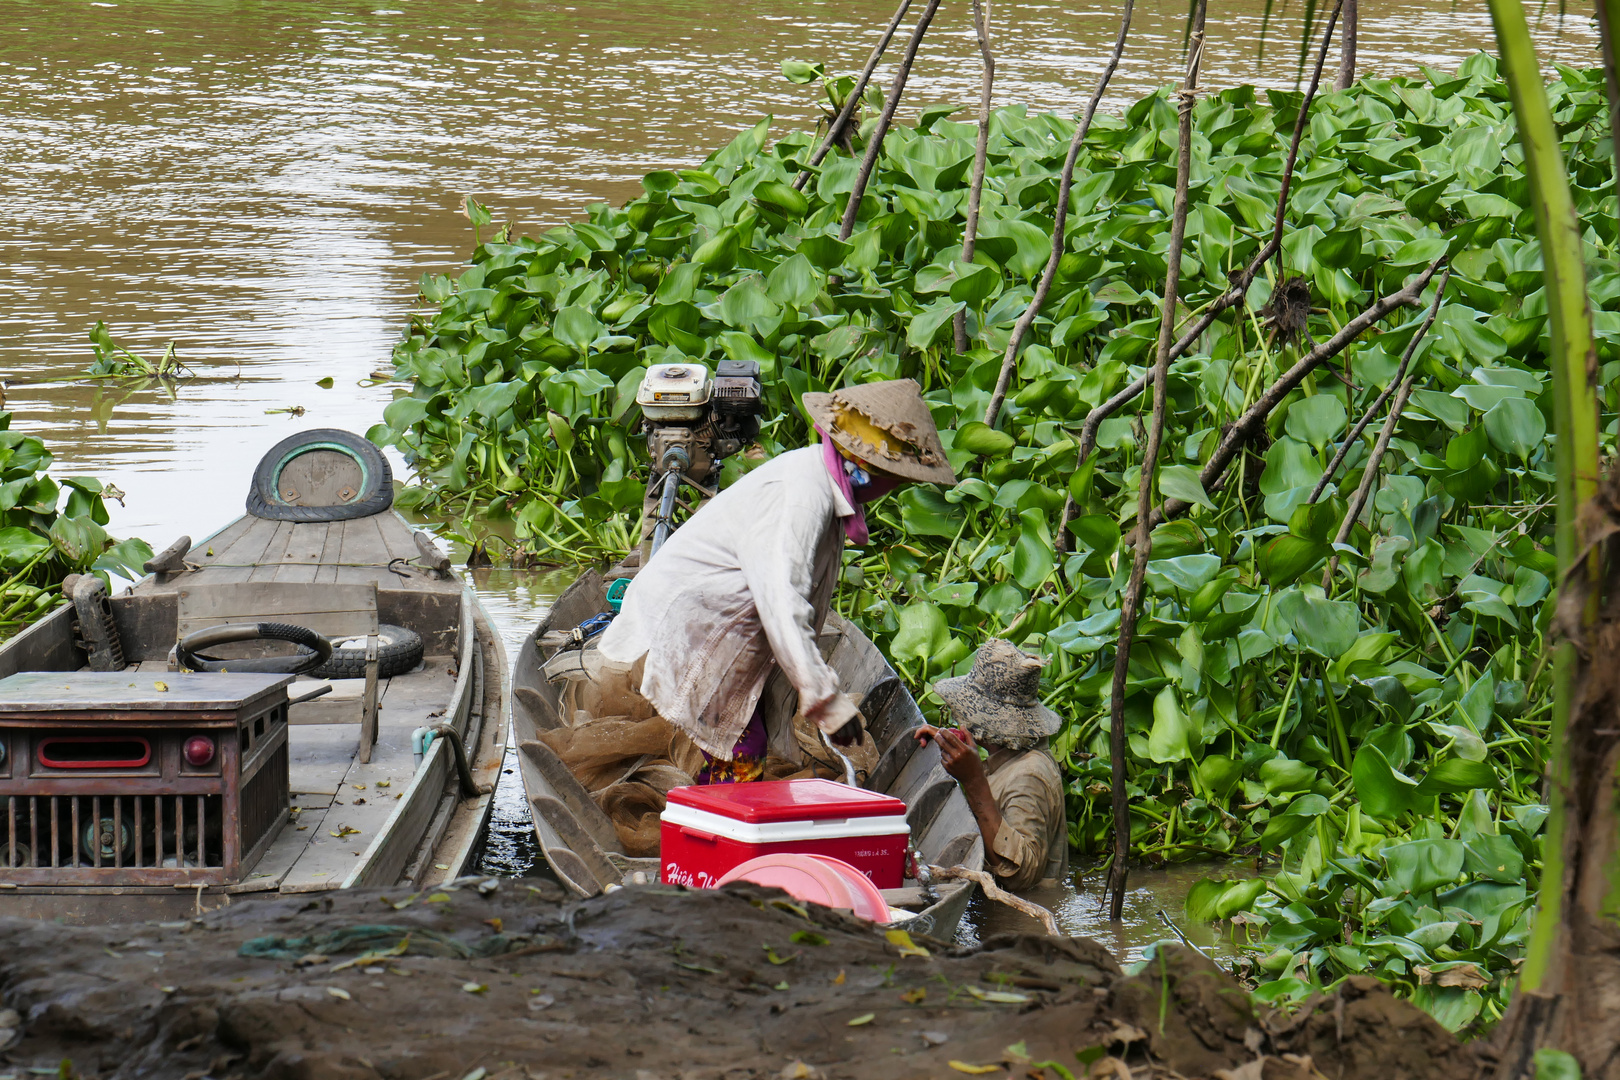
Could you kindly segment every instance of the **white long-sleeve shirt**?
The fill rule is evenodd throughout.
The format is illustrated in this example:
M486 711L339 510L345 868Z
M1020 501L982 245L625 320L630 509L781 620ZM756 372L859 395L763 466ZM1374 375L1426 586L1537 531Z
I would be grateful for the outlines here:
M646 657L640 689L664 718L680 727L706 752L726 760L746 727L774 662L799 694L801 712L827 732L835 731L856 714L854 704L839 693L838 677L822 658L816 642L837 579L845 534L842 521L856 512L828 475L820 445L786 453L752 471L701 508L671 536L634 579L619 614L599 642L603 657L626 666Z

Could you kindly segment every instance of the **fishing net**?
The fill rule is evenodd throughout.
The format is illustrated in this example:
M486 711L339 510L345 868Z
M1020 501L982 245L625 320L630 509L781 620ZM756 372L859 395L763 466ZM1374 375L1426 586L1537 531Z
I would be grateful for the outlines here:
M559 654L546 664L546 673L560 686L561 727L537 734L587 790L614 825L625 855L640 858L656 857L659 853L660 819L670 788L690 785L705 763L704 755L684 732L658 715L652 704L637 691L639 671L607 663L594 648ZM822 741L816 727L799 714L792 718L792 742L796 756L768 755L764 765L764 779L774 780L810 777L843 778L844 765ZM862 782L869 776L879 756L869 736L861 745L845 749Z

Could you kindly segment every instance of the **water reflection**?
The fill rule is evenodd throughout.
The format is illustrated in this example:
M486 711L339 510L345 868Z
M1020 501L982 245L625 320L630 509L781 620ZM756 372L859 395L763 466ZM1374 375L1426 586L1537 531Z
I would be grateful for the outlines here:
M418 276L454 266L471 247L469 226L454 210L469 192L531 232L576 216L587 203L633 195L642 171L694 161L739 126L768 111L783 129L813 120L815 88L788 85L776 70L783 57L821 59L832 72L858 68L892 0L767 0L719 12L688 0L608 0L596 4L455 0L441 2L280 4L267 0L0 1L0 365L19 424L47 438L71 471L96 471L130 494L112 529L166 543L194 506L237 506L245 474L260 454L289 431L314 425L369 429L395 389L370 382L413 307ZM1068 5L1011 0L995 6L999 101L1073 112L1088 93L1115 31L1115 0ZM1484 0L1363 0L1362 62L1385 73L1452 65L1491 40ZM1238 0L1223 5L1204 62L1208 84L1294 84L1302 6ZM177 387L98 387L70 381L91 359L83 334L98 317L137 352L154 355L172 338L185 362L212 378ZM929 102L975 100L979 72L965 7L943 12L917 59L906 114ZM1184 3L1143 0L1110 105L1171 79L1179 68ZM1587 17L1563 18L1548 4L1539 25L1546 56L1573 64L1594 62ZM1260 60L1262 12L1274 7L1266 50Z

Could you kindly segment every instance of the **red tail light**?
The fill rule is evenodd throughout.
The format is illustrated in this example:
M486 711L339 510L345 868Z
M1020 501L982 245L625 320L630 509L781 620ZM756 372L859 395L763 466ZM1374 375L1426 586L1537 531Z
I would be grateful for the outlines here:
M214 740L210 737L198 735L188 738L184 744L183 754L187 763L194 767L203 767L213 761L216 753L216 746Z

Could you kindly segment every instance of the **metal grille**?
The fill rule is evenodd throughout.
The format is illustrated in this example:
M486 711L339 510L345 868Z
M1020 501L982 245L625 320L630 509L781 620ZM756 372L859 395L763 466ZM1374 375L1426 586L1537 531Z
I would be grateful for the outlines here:
M175 795L153 796L76 795L72 796L7 796L4 831L0 835L0 869L186 869L223 867L222 797L218 795ZM280 765L285 789L285 757Z
M263 836L279 822L288 804L289 778L289 752L287 743L283 741L270 758L246 784L241 797L240 814L242 837L241 849L245 858Z

